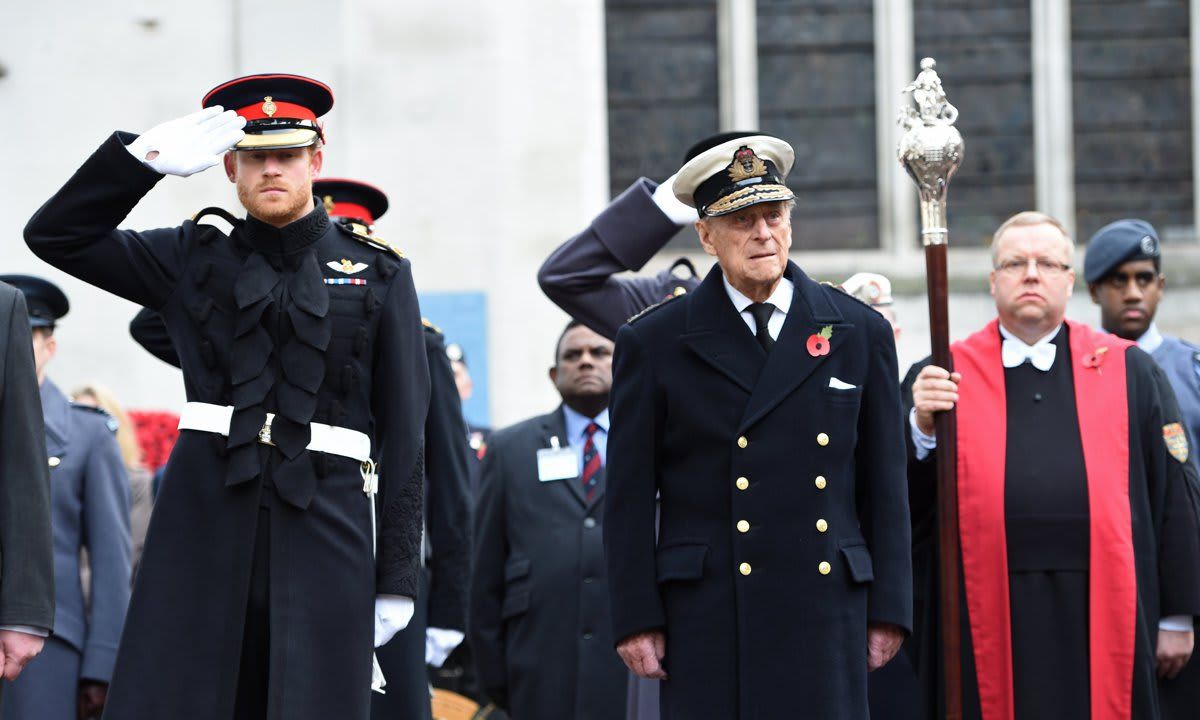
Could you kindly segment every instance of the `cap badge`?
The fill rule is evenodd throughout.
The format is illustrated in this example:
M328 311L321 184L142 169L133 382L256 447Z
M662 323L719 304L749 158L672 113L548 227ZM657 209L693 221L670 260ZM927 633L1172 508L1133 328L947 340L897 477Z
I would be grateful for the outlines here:
M1156 251L1156 244L1154 238L1146 234L1140 241L1140 247L1143 254L1150 255L1154 255Z
M367 268L368 264L360 262L356 263L344 258L339 261L329 261L326 266L338 272L346 274L355 274Z
M273 101L272 96L266 96L261 108L263 113L269 117L273 117L273 116L277 110L277 106Z
M735 182L740 182L755 177L765 176L768 172L765 163L757 156L753 150L746 146L742 146L735 152L733 161L728 168L730 178Z
M332 213L334 209L334 203L333 199L331 195L325 195L322 199L323 206L327 213Z

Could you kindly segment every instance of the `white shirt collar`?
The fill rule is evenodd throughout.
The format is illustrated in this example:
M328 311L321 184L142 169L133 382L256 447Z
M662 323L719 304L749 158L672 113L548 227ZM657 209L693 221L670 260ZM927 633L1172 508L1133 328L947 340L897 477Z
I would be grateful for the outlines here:
M1062 330L1062 324L1032 345L1028 345L1022 340L1010 331L1001 323L999 326L1002 337L1007 340L1011 340L1021 344L1028 348L1037 347L1052 342Z
M765 302L772 304L777 312L787 313L791 306L794 290L794 285L788 278L782 277L772 294ZM722 271L722 279L727 294L738 313L745 312L754 301L744 295L733 286Z
M1137 339L1136 343L1145 353L1152 353L1162 345L1164 339L1155 322L1151 323L1143 335Z

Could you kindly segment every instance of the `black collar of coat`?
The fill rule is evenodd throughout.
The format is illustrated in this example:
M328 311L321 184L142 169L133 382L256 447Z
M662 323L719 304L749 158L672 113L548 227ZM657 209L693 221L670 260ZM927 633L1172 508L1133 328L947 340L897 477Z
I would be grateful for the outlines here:
M305 216L281 228L275 227L248 214L243 229L244 237L253 249L269 257L291 256L301 252L310 246L323 236L330 227L330 221L322 203L314 203L314 209Z
M730 300L724 286L721 267L715 265L696 291L690 295L686 331L680 338L697 356L750 394L739 425L739 432L743 432L773 409L806 380L835 352L844 345L841 334L853 327L831 299L830 290L808 278L798 266L789 261L784 274L794 285L793 298L786 319L775 344L769 355L761 347ZM832 337L827 354L815 356L807 350L807 339L827 326L831 327Z

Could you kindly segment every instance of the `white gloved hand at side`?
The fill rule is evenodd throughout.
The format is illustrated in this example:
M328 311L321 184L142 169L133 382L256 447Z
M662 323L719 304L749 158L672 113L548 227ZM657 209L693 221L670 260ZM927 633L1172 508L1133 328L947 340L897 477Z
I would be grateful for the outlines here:
M426 630L426 641L425 660L426 664L435 667L442 667L446 660L454 649L463 642L465 636L461 631L431 627Z
M413 617L415 608L413 599L405 596L387 595L378 595L375 602L375 622L374 641L375 647L379 647L390 641L395 634L406 627Z
M673 175L658 186L652 195L655 205L673 222L681 226L693 224L698 218L697 210L682 203L675 196L672 189L677 175Z
M243 139L246 120L231 110L225 111L219 106L213 106L177 119L160 124L145 132L125 148L146 166L160 173L186 177L209 168L221 162L222 155Z

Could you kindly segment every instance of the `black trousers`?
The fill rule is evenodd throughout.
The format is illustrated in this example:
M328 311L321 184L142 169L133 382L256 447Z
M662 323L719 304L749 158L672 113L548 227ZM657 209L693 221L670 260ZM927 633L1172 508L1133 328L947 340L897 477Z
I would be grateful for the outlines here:
M234 720L266 720L268 705L270 658L270 518L268 508L260 508L253 553L251 576L246 612L234 714Z

